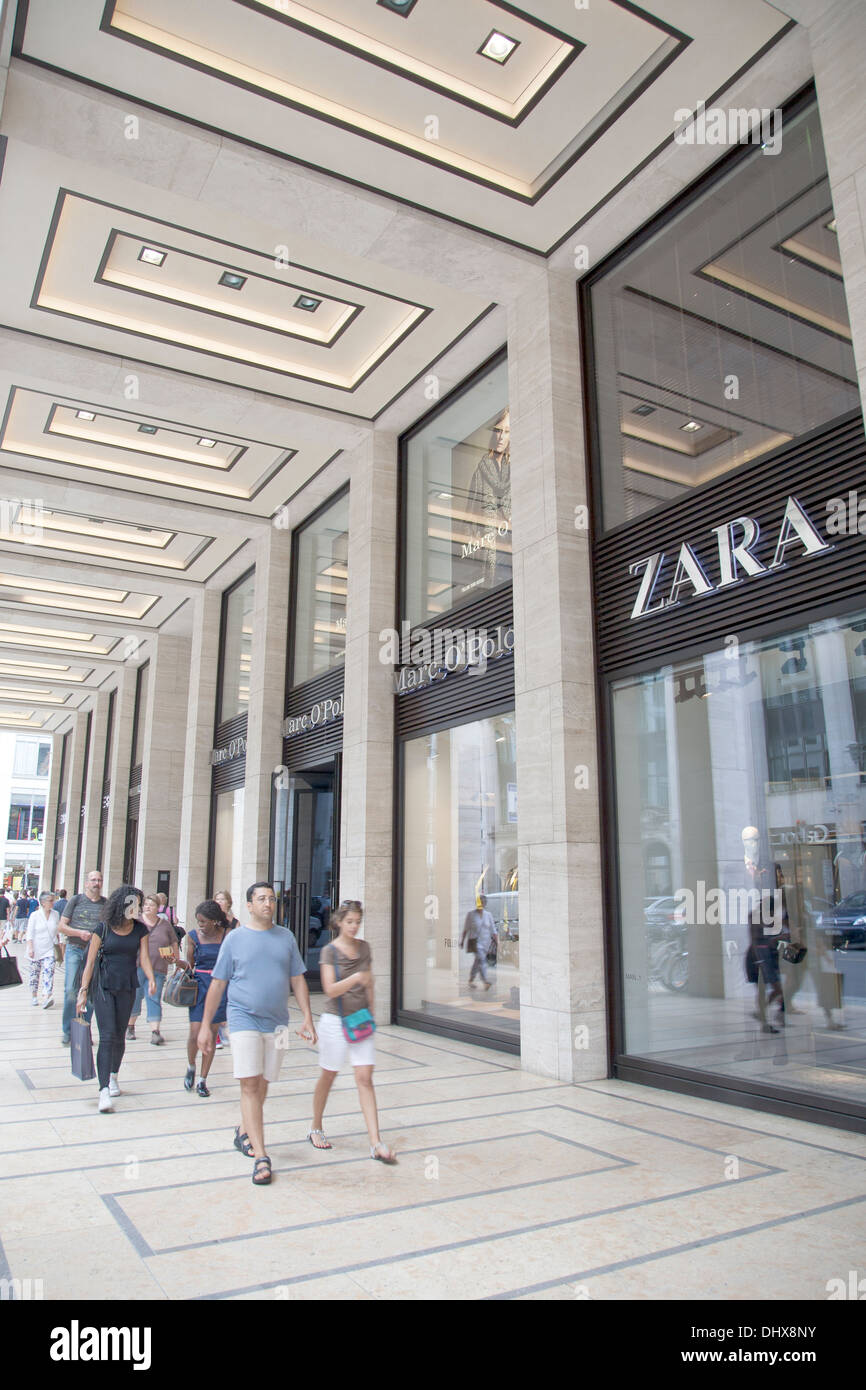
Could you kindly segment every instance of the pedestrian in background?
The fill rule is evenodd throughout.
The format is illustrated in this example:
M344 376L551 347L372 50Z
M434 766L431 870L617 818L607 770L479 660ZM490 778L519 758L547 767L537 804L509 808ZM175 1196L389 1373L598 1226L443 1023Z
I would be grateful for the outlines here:
M180 963L179 942L175 929L166 917L159 913L157 895L149 894L144 898L140 920L146 926L148 933L148 948L156 984L155 994L148 993L148 981L144 970L139 966L137 974L138 986L127 1031L127 1039L135 1039L135 1025L140 1012L142 999L146 1000L147 1018L151 1028L151 1045L163 1045L165 1041L161 1033L162 1009L162 997L169 965Z
M55 944L58 936L59 918L57 912L53 909L54 895L48 891L40 893L38 909L29 916L26 934L27 952L29 959L31 999L33 1008L38 1006L39 985L41 979L43 998L43 1009L53 1007L53 987L55 967Z
M71 1021L76 1012L76 1001L92 933L101 922L101 911L106 901L102 893L102 871L94 870L88 872L85 878L85 889L83 893L73 895L60 918L59 933L66 941L63 1014L61 1042L65 1046L69 1046L69 1033ZM92 1003L86 1005L85 1018L89 1022L92 1012Z
M193 974L198 984L197 1002L189 1008L188 1066L184 1081L185 1090L191 1091L194 1086L198 1095L204 1098L211 1096L206 1081L212 1063L215 1048L205 1049L200 1047L205 1002L211 982L213 970L228 929L223 910L215 900L205 900L196 907L196 927L186 935L187 967ZM223 995L210 1021L211 1040L214 1044L219 1025L225 1024L227 1000ZM195 1087L196 1061L200 1049L202 1056L200 1081Z

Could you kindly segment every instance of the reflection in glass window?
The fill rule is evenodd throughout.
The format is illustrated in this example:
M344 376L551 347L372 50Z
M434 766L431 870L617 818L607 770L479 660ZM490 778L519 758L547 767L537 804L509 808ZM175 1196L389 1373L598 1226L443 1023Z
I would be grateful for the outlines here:
M621 921L627 1052L696 1069L848 1099L866 1100L866 1073L862 1067L866 1022L866 615L821 621L741 648L734 661L728 648L618 682L613 687Z
M517 866L517 802L515 720L511 713L415 738L405 745L404 779L403 1008L458 1026L519 1039L519 920ZM478 943L475 952L467 951L467 937Z
M503 360L442 410L407 441L404 467L405 523L405 590L404 617L414 626L433 623L439 615L478 598L491 589L511 582L511 528L510 415L508 407L507 362Z
M242 920L246 886L242 881L242 860L244 787L217 794L215 800L213 857L212 861L211 888L212 893L228 889L233 899L234 911Z
M342 663L345 659L348 568L349 497L348 491L298 531L295 541L295 580L294 635L292 685L298 685Z
M14 793L10 806L7 839L18 841L41 841L43 837L45 805L45 796L40 794Z
M222 681L218 724L226 721L248 711L253 627L253 615L255 591L255 572L254 569L225 594L223 602Z
M33 776L44 777L49 774L51 743L45 743L18 739L15 745L13 765L13 777L29 777Z
M757 148L628 256L618 261L591 289L591 316L604 527L612 528L860 407L841 263L817 107L813 106L785 122L783 146L772 156Z
M133 754L131 766L135 768L141 765L143 757L149 678L149 661L138 668L136 684L136 695L134 724L135 730Z

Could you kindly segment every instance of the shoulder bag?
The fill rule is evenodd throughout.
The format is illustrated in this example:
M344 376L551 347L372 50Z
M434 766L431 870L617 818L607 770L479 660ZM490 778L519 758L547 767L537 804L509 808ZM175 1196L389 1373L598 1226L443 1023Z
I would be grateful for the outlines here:
M375 1021L369 1009L365 1008L356 1011L349 1015L344 1015L342 997L338 995L336 999L343 1032L347 1040L351 1043L363 1040L371 1036L375 1032L376 1026ZM336 967L339 956L335 946L331 942L331 947L335 964L335 973L340 983L340 977Z
M3 947L0 951L0 988L9 987L22 984L21 978L16 958L12 956L7 947Z
M194 975L181 967L177 967L171 977L167 980L162 997L164 1002L177 1007L186 1008L194 1007L197 1003L199 984Z

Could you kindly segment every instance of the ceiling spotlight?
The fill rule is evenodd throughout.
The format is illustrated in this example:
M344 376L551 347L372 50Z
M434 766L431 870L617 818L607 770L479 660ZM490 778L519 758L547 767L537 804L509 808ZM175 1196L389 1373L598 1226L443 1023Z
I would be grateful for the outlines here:
M142 424L138 426L138 431L146 434L155 435L157 432L157 427L149 424Z
M161 267L166 258L167 253L152 247L143 246L139 253L138 259L143 262Z
M96 417L94 412L83 410L76 410L76 418L82 420L91 421L95 420Z
M239 291L246 284L247 277L237 273L228 271L224 271L219 278L219 284Z
M210 448L214 447L217 441L215 439L207 437L202 437L198 439L198 444L203 447Z
M400 15L404 17L408 17L418 0L377 0L378 4L382 7L392 12Z
M499 64L507 62L519 45L519 41L512 38L498 31L493 30L477 52L481 55Z
M641 416L647 416L655 412L656 408L646 404L641 404L632 409L632 413Z
M686 432L697 432L703 428L702 424L693 420L691 420L679 427Z
M295 302L294 307L303 310L310 312L315 312L321 304L321 300L312 296L301 294Z

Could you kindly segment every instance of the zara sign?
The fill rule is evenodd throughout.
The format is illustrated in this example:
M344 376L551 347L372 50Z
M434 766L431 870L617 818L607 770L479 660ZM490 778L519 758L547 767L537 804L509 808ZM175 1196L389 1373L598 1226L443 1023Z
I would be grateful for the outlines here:
M630 616L632 620L660 613L679 604L683 597L700 597L725 590L746 580L766 576L785 567L794 556L811 557L829 553L834 548L820 533L797 498L792 495L787 497L778 532L772 561L765 565L754 553L761 536L759 521L749 516L741 515L708 530L716 539L710 544L718 558L719 580L715 584L709 579L697 550L687 540L681 543L674 562L666 564L666 553L660 551L629 564L629 575L640 576L640 584Z

